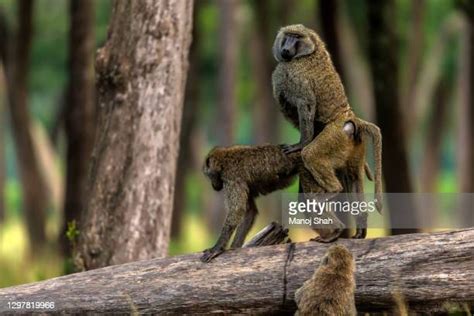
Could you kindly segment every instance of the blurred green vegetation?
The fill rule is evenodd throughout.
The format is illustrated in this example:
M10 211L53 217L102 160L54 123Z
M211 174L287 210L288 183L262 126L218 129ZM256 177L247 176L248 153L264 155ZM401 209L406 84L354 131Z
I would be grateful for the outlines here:
M68 15L68 1L58 0L36 0L34 15L34 39L30 64L29 89L30 109L34 118L43 124L47 131L51 131L67 83ZM0 224L0 287L35 281L63 274L64 261L55 250L60 218L58 210L50 210L48 220L48 235L51 241L50 249L42 257L34 261L29 260L26 233L21 214L22 202L17 176L14 150L11 137L7 129L3 128L6 133L7 182L4 191L7 215L6 223ZM200 30L199 73L199 132L204 135L205 140L199 154L199 160L205 154L208 148L216 143L214 125L216 118L218 55L218 11L214 1L206 1L199 13L198 20ZM252 110L255 105L255 84L249 52L250 35L255 31L252 27L252 8L248 1L241 1L239 10L240 32L238 57L237 92L236 143L248 144L253 142ZM187 205L182 222L182 235L170 244L170 255L179 254L203 250L214 242L215 236L207 229L204 212L209 195L214 194L198 169L192 171L186 180L186 197ZM448 0L427 1L425 29L426 40L424 50L432 46L438 37L441 24L454 9L453 2ZM442 171L437 184L439 192L456 192L457 188L455 169L455 148L451 125L445 134L443 145ZM400 36L400 59L403 66L406 59L407 41L411 18L411 0L398 0L397 20ZM296 6L289 19L290 23L303 23L312 27L318 27L316 16L316 2L312 0L296 1ZM361 48L365 47L365 8L363 0L346 1L347 11L359 37ZM105 41L110 11L110 0L97 0L96 5L96 42L98 47ZM418 170L421 164L422 144L426 131L426 121L416 133L409 149L413 169ZM16 0L0 0L0 7L4 9L11 26L15 24ZM456 71L457 45L450 45L448 56L443 64L453 76ZM298 139L298 132L287 123L282 126L281 141L290 143ZM305 231L291 231L292 240L303 240L310 235ZM259 217L251 235L267 224L267 219ZM386 231L379 229L370 229L368 237L383 236ZM61 141L58 148L62 156L64 146ZM287 191L296 192L296 184Z

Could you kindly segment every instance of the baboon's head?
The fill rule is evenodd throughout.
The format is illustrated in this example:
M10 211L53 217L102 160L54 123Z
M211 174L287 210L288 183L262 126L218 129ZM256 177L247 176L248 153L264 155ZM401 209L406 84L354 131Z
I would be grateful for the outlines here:
M276 37L273 47L273 54L275 59L279 62L286 62L312 54L315 50L317 35L314 31L300 24L286 26L280 29Z
M354 269L354 262L352 254L345 246L338 244L330 247L321 262L321 266L326 266L331 268L342 273L345 272L353 273Z
M218 148L215 148L210 151L205 160L203 168L203 172L210 180L212 186L214 190L218 191L222 190L223 186L223 182L221 176L221 172L222 168L219 159L219 153Z

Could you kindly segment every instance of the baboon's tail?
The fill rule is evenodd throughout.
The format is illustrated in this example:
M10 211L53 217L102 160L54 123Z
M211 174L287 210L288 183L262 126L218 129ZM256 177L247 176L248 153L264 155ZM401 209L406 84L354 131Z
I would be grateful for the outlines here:
M364 168L366 176L370 181L374 181L374 178L371 170L369 165L367 164L369 163L365 163Z
M365 121L361 119L356 119L360 122L358 124L361 135L367 135L372 139L373 145L375 165L375 194L376 204L377 210L381 213L383 205L382 190L382 138L380 130L378 126L369 122Z

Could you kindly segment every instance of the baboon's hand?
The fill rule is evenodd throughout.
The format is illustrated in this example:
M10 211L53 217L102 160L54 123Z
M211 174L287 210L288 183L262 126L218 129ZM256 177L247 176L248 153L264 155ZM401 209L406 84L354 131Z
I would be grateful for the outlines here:
M214 259L216 257L223 253L225 250L222 248L210 248L205 250L204 251L204 252L200 259L202 262L207 263Z
M298 144L288 145L282 145L282 152L285 154L289 154L295 152L301 151L303 149L303 145L300 143L296 143Z

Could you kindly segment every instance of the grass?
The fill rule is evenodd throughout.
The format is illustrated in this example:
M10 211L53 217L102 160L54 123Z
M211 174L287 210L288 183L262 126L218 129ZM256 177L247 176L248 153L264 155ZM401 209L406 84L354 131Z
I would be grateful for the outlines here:
M24 225L20 219L16 217L10 217L5 223L0 226L0 288L20 284L34 282L58 276L62 274L63 265L63 261L56 251L47 248L41 255L33 259L29 253L29 245Z

